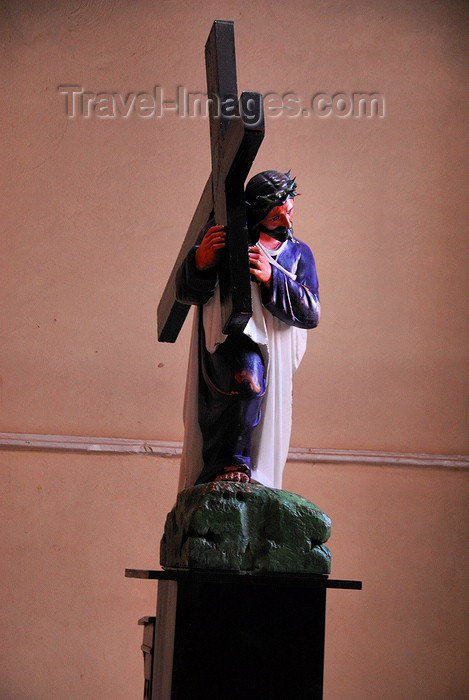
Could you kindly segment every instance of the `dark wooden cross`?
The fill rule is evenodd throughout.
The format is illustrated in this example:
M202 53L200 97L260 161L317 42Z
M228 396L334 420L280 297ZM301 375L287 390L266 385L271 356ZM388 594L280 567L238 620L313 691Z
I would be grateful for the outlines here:
M212 170L190 225L183 244L158 306L158 340L164 342L175 342L189 310L190 306L177 301L175 283L177 271L197 239L201 230L213 215L215 223L226 226L226 246L219 265L219 279L222 310L222 327L224 333L241 333L252 313L248 251L248 237L244 193L244 183L264 136L264 124L262 94L243 92L238 100L233 21L214 21L205 49L207 88L208 97L212 99L209 109Z

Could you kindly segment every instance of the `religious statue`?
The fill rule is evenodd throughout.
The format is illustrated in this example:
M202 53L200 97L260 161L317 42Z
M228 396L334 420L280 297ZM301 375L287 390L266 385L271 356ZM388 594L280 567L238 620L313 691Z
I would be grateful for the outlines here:
M245 183L265 133L262 94L243 91L238 99L233 22L214 21L205 49L212 168L158 306L158 341L175 342L191 305L197 306L193 326L184 404L185 436L176 504L167 517L160 550L161 566L171 569L205 569L252 572L292 572L329 574L331 557L325 544L330 534L330 519L316 505L299 495L281 490L282 474L288 454L292 414L292 378L305 352L307 330L317 326L320 314L316 268L310 248L293 235L292 220L297 184L290 174L272 170L261 172Z
M196 245L191 248L176 275L176 296L179 303L198 305L193 328L184 406L185 436L179 490L198 484L213 481L255 482L268 487L281 488L282 475L288 452L291 428L292 378L302 359L306 345L306 330L317 327L320 315L317 274L313 254L307 245L294 237L292 223L297 184L288 173L268 169L251 178L245 190L246 209L249 238L249 265L251 277L252 315L244 329L225 335L221 330L218 264L226 245L225 228L212 219L201 231Z

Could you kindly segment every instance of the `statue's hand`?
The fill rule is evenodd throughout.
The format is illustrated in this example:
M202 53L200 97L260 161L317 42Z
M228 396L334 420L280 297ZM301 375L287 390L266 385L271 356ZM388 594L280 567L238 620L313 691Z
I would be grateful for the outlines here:
M195 254L195 261L197 270L202 271L212 268L218 261L220 255L220 251L226 246L225 239L226 235L223 226L215 225L208 229L200 245Z
M249 259L251 275L258 281L265 283L269 287L270 287L272 275L272 267L264 251L256 246L251 246L249 249Z

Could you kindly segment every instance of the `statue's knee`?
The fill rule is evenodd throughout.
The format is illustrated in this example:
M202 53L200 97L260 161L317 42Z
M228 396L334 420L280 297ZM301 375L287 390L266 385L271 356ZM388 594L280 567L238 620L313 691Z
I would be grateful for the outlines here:
M241 369L237 371L234 375L235 384L238 384L241 392L256 396L263 394L265 390L264 369L263 363L260 357L254 353L245 356L245 360Z
M235 382L236 382L249 392L257 395L261 393L262 389L262 385L256 373L253 373L248 370L242 370L234 375Z

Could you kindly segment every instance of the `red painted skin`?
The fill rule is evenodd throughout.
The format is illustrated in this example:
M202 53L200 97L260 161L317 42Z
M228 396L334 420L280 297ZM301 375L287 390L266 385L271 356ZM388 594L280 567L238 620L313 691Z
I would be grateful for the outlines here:
M287 228L291 228L293 216L294 202L293 198L288 198L283 204L272 209L262 222L263 226L269 230L273 230L280 226ZM260 238L265 235L269 240L273 238L262 232ZM277 245L278 241L276 241Z

